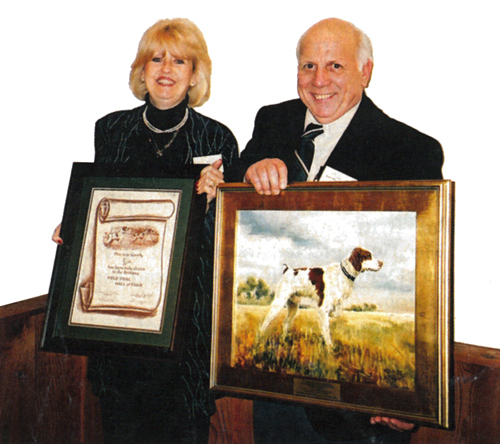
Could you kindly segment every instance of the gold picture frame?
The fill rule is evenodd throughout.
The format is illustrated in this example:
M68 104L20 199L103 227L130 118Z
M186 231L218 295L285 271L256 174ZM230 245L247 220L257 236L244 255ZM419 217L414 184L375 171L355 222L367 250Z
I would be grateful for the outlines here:
M303 183L290 185L277 196L260 196L247 184L222 184L218 190L217 201L213 338L211 370L211 386L214 391L234 396L283 401L313 406L349 409L367 414L393 417L415 423L444 428L453 427L452 353L453 333L452 297L453 291L453 246L454 182L444 181L424 181ZM361 273L350 267L357 247L370 252L371 272ZM301 276L314 285L308 290L296 286ZM331 337L321 329L326 324ZM339 290L342 285L349 287L349 291ZM311 306L302 310L306 300Z

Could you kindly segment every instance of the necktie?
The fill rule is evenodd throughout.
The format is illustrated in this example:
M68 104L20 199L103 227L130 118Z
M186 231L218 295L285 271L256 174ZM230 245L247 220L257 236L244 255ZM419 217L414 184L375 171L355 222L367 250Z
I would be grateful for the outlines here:
M299 180L306 181L307 179L314 155L314 139L318 136L324 133L323 126L312 123L310 123L306 128L305 132L301 135L301 142L299 147L296 151L296 154L299 159L302 166L303 167L300 176Z

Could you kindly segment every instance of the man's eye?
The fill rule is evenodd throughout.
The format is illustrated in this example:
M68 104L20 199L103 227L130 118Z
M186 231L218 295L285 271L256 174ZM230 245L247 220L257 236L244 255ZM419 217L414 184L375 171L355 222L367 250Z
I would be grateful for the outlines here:
M304 69L308 69L309 70L314 68L314 65L311 63L307 63L304 65Z
M336 69L336 70L341 68L341 65L337 63L335 63L331 66L335 69Z

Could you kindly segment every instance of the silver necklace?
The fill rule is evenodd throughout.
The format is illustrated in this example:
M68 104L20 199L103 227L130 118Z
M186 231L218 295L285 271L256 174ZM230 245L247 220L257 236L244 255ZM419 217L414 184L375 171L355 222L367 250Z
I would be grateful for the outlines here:
M148 138L151 144L152 143L154 146L154 148L157 155L157 157L162 157L163 154L166 149L168 149L175 139L178 133L178 131L176 131L173 135L169 142L165 144L163 148L162 149L158 148L158 146L152 137L150 138Z
M148 120L146 116L147 109L147 105L143 113L143 120L145 124L149 129L155 133L160 134L175 132L179 130L186 122L187 121L189 112L187 106L186 109L185 114L181 122L174 127L163 130L161 130L153 126Z

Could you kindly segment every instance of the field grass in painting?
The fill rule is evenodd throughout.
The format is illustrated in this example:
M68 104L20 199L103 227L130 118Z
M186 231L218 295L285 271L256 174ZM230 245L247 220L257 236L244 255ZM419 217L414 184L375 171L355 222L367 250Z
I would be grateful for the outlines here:
M236 304L236 329L234 337L232 364L235 367L307 376L332 380L375 384L379 386L408 389L412 390L415 386L415 364L414 321L412 316L396 315L377 312L344 312L343 317L329 319L334 349L328 350L320 333L316 311L312 309L300 309L287 336L282 338L281 326L285 316L285 308L272 323L266 332L259 334L258 328L268 311L268 307Z

